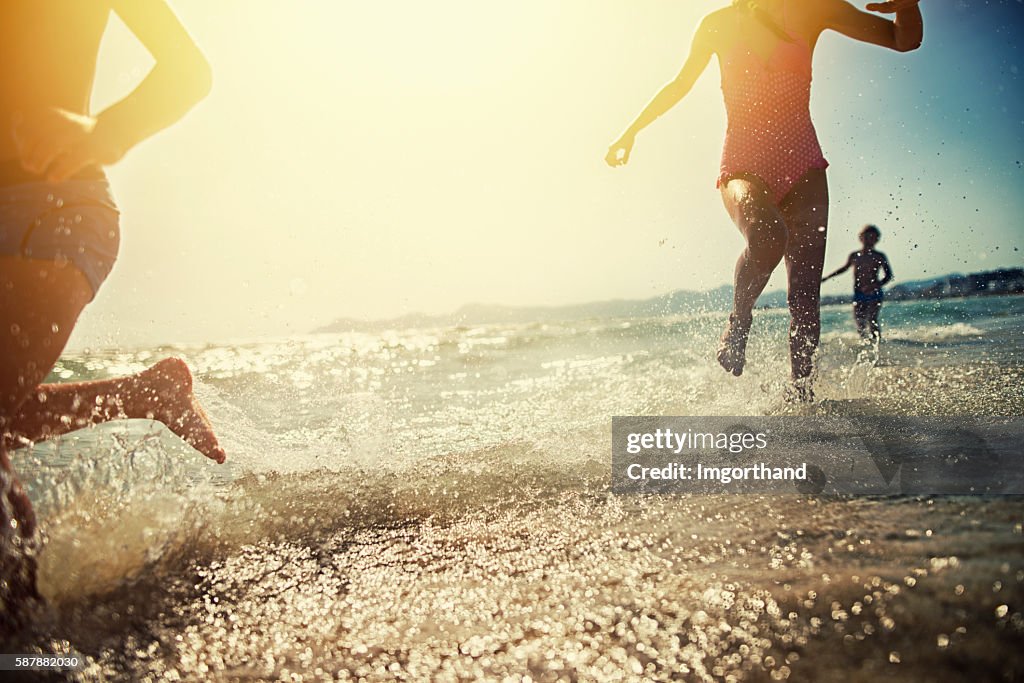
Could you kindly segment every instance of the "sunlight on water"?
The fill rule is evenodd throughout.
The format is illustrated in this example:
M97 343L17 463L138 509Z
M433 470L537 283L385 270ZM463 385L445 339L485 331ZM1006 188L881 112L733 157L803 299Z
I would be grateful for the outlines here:
M793 407L784 401L786 315L772 310L758 314L745 375L730 379L711 361L724 316L716 314L633 320L356 333L67 357L55 377L76 380L136 371L171 353L183 355L197 374L196 390L230 457L223 467L208 461L154 422L132 420L81 431L18 453L16 462L42 518L47 544L41 557L40 585L51 606L35 628L56 650L64 640L90 657L88 676L278 677L314 662L351 677L488 677L527 672L539 680L569 674L598 679L623 671L637 680L668 670L689 672L692 679L821 680L860 661L881 662L872 676L916 675L942 656L976 663L1020 632L1024 569L1020 503L1010 500L816 500L795 495L633 498L607 494L610 416L625 414L1019 414L1023 406L1018 317L993 314L993 307L1021 307L1009 298L972 314L890 304L880 358L857 362L864 347L848 330L848 310L826 310L816 406Z

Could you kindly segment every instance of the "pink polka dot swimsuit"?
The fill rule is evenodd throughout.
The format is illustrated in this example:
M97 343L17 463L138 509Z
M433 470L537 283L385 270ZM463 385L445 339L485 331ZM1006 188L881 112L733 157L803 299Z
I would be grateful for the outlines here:
M803 40L790 34L792 42L780 40L767 62L743 44L736 45L721 60L721 82L728 119L727 133L721 161L721 171L717 183L719 187L734 177L755 176L765 183L771 194L772 200L777 206L808 170L827 167L810 117L809 106L811 75L811 49Z

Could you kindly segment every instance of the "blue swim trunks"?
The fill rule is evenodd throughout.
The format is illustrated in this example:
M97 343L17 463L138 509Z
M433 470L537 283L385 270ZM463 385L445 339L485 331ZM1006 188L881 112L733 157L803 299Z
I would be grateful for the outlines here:
M855 304L880 302L884 299L883 291L880 289L871 293L866 293L858 291L854 291L853 301Z
M42 180L17 178L20 182L11 182L0 173L0 191L0 254L70 263L79 269L88 280L94 297L99 287L111 271L118 252L120 236L119 212L110 192L109 184L100 170L94 168L94 173L58 183Z

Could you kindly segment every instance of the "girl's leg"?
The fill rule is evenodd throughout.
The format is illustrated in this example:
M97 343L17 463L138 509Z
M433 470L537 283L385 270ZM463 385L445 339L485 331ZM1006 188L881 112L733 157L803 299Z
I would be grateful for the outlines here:
M21 406L52 368L59 356L82 309L92 299L92 291L84 275L71 265L59 266L51 261L0 256L0 435L8 433ZM27 499L21 491L5 453L4 462L0 463L9 481L5 493L13 506L16 520L25 526L22 530L25 535L31 535L35 525ZM9 521L1 518L0 523Z
M81 310L93 296L86 278L75 267L58 265L53 262L0 255L0 436L8 431L21 405L52 368L65 344ZM10 627L18 612L18 605L38 596L35 587L35 561L31 549L35 541L36 520L30 503L9 460L5 439L0 438L0 578L3 628Z
M799 382L808 378L813 370L813 363L820 336L820 286L825 254L829 201L826 175L824 169L812 169L798 182L782 202L781 207L788 229L788 238L785 255L788 277L788 302L791 318L789 342L793 378Z
M736 376L741 376L745 362L745 349L751 323L753 306L765 287L772 273L785 254L787 241L787 227L783 215L771 200L770 194L762 181L752 177L736 177L724 184L721 193L726 209L746 241L746 247L736 263L733 309L718 352L718 360L722 367Z
M36 556L38 541L35 535L35 517L27 496L16 478L2 439L0 439L0 530L0 638L16 632L23 627L31 606L40 602L42 598L38 591L36 579L38 567Z
M8 431L12 438L33 442L42 440L76 429L116 419L133 418L159 420L185 441L211 459L223 463L225 455L205 414L193 395L191 373L183 361L176 358L168 358L137 374L127 377L84 382L40 385L21 406Z

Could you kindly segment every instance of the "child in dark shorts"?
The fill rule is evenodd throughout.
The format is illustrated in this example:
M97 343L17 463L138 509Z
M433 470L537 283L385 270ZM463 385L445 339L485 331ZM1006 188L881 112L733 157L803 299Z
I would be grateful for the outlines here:
M854 277L853 312L858 331L863 339L876 343L880 341L881 335L879 315L884 296L882 288L893 279L893 274L886 255L874 249L881 236L879 229L873 225L867 225L861 231L859 237L864 248L850 254L845 265L823 278L822 283L854 267ZM878 277L880 270L883 277Z

